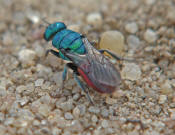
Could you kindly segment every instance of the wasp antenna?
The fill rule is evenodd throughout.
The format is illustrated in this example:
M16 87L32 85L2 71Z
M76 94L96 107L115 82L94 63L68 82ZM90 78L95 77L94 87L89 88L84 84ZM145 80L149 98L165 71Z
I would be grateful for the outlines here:
M49 25L52 24L48 22L48 20L47 22L45 18L41 18L42 21L47 24Z

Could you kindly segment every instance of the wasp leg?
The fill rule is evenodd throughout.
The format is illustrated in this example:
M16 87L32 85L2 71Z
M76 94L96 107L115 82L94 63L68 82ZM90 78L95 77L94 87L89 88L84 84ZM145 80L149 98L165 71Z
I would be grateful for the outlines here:
M94 103L92 99L89 94L89 90L88 92L87 88L84 83L80 80L75 72L74 72L73 76L74 75L75 82L76 81L79 86L85 93L88 100L94 105Z
M60 90L61 88L61 91L64 87L64 85L65 79L66 81L68 67L67 64L64 66L64 69L62 75L62 82Z
M93 41L91 42L90 42L92 46L95 46L96 44L97 43Z
M66 79L67 75L67 71L69 67L71 69L77 74L78 74L77 70L77 66L76 66L72 63L67 63L64 67L64 69L62 75L62 80L61 91L64 87L64 83Z
M135 60L130 59L122 58L119 56L118 56L114 53L106 49L102 49L98 51L101 51L99 52L103 54L105 52L111 55L114 59L119 60L131 61L131 62Z
M61 58L60 57L59 52L56 51L52 49L48 49L46 52L45 56L47 57L49 53L51 53L57 57Z

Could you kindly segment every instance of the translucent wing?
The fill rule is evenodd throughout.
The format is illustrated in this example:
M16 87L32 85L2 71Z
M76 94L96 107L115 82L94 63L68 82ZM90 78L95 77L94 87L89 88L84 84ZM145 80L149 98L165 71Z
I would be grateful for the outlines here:
M109 93L113 92L117 86L118 86L121 81L120 73L119 73L111 62L95 48L93 47L87 39L88 38L84 38L81 40L83 40L85 47L87 51L87 53L86 57L87 61L84 61L84 63L80 67L91 81L96 86L98 91L100 92ZM86 68L82 68L85 66L86 64Z

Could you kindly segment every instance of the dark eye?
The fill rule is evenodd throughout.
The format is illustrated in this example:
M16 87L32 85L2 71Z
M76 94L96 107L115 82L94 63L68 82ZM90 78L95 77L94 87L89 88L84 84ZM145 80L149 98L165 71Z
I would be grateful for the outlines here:
M70 52L72 50L70 48L66 48L65 50L66 52Z

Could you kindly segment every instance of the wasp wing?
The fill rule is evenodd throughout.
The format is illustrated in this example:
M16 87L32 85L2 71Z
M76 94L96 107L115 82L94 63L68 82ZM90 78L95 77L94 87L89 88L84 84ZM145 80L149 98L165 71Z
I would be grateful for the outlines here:
M81 55L73 53L70 52L63 49L60 49L61 52L67 57L78 67L79 71L79 72L85 81L92 87L98 91L102 93L109 93L113 92L120 83L121 81L120 73L119 73L111 62L95 48L93 47L87 39L88 38L82 38L82 40L86 49L87 53L86 55Z
M116 87L120 84L121 80L121 78L120 74L116 69L112 63L102 54L95 48L93 47L87 39L88 38L82 38L83 42L87 51L87 53L86 58L87 56L87 61L80 65L84 65L84 64L88 66L88 68L82 68L82 69L86 74L93 84L97 87L99 92L110 93L114 91Z

